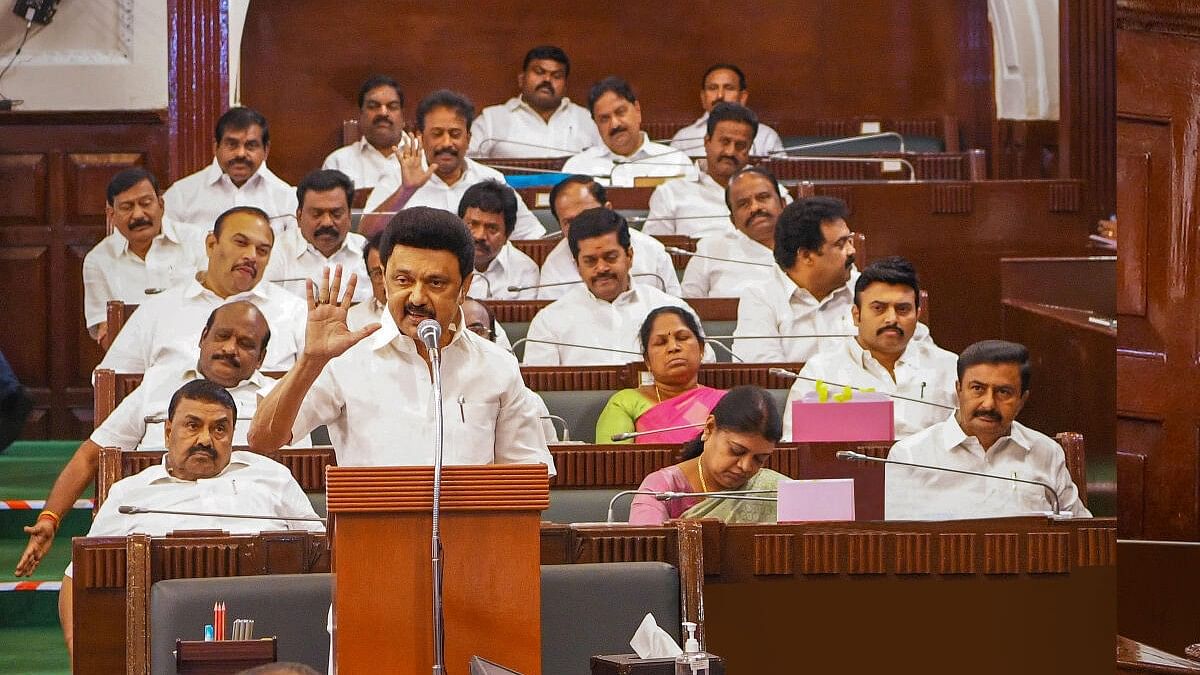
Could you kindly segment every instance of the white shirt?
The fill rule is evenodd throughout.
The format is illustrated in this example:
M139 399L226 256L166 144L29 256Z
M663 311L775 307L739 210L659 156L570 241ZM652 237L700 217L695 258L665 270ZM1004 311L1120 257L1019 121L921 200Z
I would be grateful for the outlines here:
M618 155L602 143L576 154L566 161L562 169L564 173L591 175L602 185L617 187L634 187L636 177L653 177L694 176L698 170L686 154L668 146L650 141L646 133L642 132L642 145L630 156Z
M373 292L362 252L366 244L366 237L350 231L339 248L328 259L304 237L298 226L281 233L277 236L264 277L268 281L273 282L301 299L306 300L307 288L304 279L311 279L319 286L323 277L323 269L329 266L332 279L334 265L342 264L343 270L343 288L351 273L358 278L353 298L354 302L363 302L372 296ZM298 281L281 281L286 279L302 279Z
M339 466L432 465L434 457L434 402L431 375L414 342L399 331L390 312L383 312L381 329L328 363L303 400L293 427L292 438L302 437L321 424L327 425ZM443 463L450 465L478 465L496 463L543 463L555 473L536 410L521 377L515 357L468 330L459 330L442 352L443 401L445 429ZM460 312L458 324L464 323Z
M651 286L674 296L681 296L682 292L671 256L667 253L663 244L656 239L633 228L629 228L631 247L634 253L630 273L633 277L631 281ZM546 284L567 281L579 281L578 284L545 287L538 290L537 299L556 299L583 285L577 264L571 253L568 240L564 237L549 253L542 265L539 283Z
M1064 449L1051 438L1014 421L1009 436L1002 437L986 452L975 436L967 437L954 416L895 444L889 454L889 459L985 473L1047 483L1057 494L1062 510L1078 517L1091 517L1091 512L1080 502L1077 489L1066 467ZM936 520L999 517L1051 511L1053 505L1045 489L1037 486L939 471L888 465L885 479L885 517L889 520Z
M527 255L507 241L490 263L487 269L483 273L476 272L474 276L483 276L472 280L469 296L478 299L511 300L535 300L539 289L533 288L518 292L508 291L509 286L536 286L539 282L540 272L536 263Z
M639 330L647 315L654 309L664 306L683 307L694 315L695 311L679 298L662 292L652 286L637 282L610 303L598 298L583 284L575 285L566 295L540 310L530 322L527 338L580 345L585 347L566 347L530 342L526 343L523 364L528 365L568 365L623 364L640 360L642 351L639 339ZM586 348L591 346L620 350L628 353ZM712 360L711 349L706 348L707 360Z
M699 240L696 247L697 256L690 258L684 272L682 283L683 296L691 298L710 297L739 297L744 290L751 285L768 281L777 267L772 250L736 229L725 233ZM699 257L700 255L745 262L729 262Z
M833 383L861 388L873 388L879 392L898 395L952 407L958 406L954 385L957 378L957 355L939 347L930 339L911 339L895 365L895 380L868 350L864 350L855 338L845 338L810 358L799 373L803 376L829 382L831 388L836 388ZM895 439L903 439L944 420L952 411L945 408L897 399L893 399ZM813 381L797 379L790 390L785 404L783 420L785 439L792 439L792 404L816 389Z
M670 142L671 146L685 152L691 156L696 157L705 156L704 139L707 134L707 125L709 113L705 112L696 122L676 132ZM760 122L750 153L754 156L764 156L783 151L784 147L779 135L774 129Z
M234 534L245 534L279 530L308 530L322 532L325 528L322 522L267 519L225 518L214 516L186 516L163 514L119 514L118 506L131 505L154 509L185 511L235 513L289 517L317 518L311 503L287 467L264 456L246 451L232 451L227 467L212 478L189 481L174 478L166 470L166 454L162 462L115 483L97 513L86 537L124 536L135 533L162 536L177 530L219 530ZM65 576L72 577L72 567L68 566Z
M505 184L505 178L499 171L468 158L464 158L465 168L459 180L452 185L447 185L436 173L406 201L405 208L424 206L443 209L457 215L459 203L466 190L477 183L487 180L495 180ZM547 234L545 228L530 211L523 200L517 196L517 218L511 239L537 239ZM400 178L380 182L371 193L364 208L365 213L373 211L400 187Z
M370 298L351 307L347 313L347 325L350 330L357 330L372 323L381 323L381 317L386 308L383 303L381 303L372 295Z
M176 224L164 217L160 234L153 239L144 259L129 250L128 240L116 229L103 239L86 255L83 265L84 302L85 324L90 329L107 320L107 301L117 300L130 304L139 304L151 298L144 291L149 288L168 288L195 277L196 271L207 268L207 253L205 245L205 233L192 226Z
M288 370L303 347L307 318L307 303L270 282L260 282L250 291L222 298L193 279L186 283L172 288L141 304L118 334L97 368L110 369L120 373L144 372L158 360L170 354L191 356L193 363L198 356L200 335L212 311L221 305L242 300L250 301L258 307L266 319L271 335L262 369L269 371Z
M849 281L819 301L808 290L798 287L784 271L776 265L768 279L745 288L740 297L733 350L740 358L751 363L776 362L804 362L826 347L831 338L788 338L744 339L748 336L783 336L802 335L857 334L850 311L853 301L853 287L859 273L854 270Z
M502 104L486 107L474 121L471 130L470 155L474 157L530 157L534 158L568 156L590 147L602 144L598 131L587 109L573 103L565 96L547 122L539 113L517 96Z
M393 152L385 155L367 141L364 135L358 141L342 147L332 152L325 159L321 169L338 169L352 180L356 189L371 188L389 179L399 186L401 178L400 166Z
M141 384L122 400L108 417L92 433L90 440L101 447L120 447L123 451L142 450L160 450L165 448L164 424L160 422L146 422L147 417L166 417L170 400L177 390L186 383L203 377L196 368L194 360L189 366L180 359L170 359L153 366L146 371ZM237 403L237 419L234 428L233 446L245 446L251 418L257 408L259 397L264 396L274 387L276 381L255 370L251 376L234 387L227 389ZM304 438L302 447L309 447L309 438Z
M265 211L271 219L272 228L277 233L294 226L298 204L295 188L272 173L264 160L259 168L241 187L235 186L231 180L221 169L214 157L213 162L203 169L176 181L164 194L165 214L177 222L196 226L205 232L212 231L218 216L234 206L255 206Z
M700 239L737 231L730 218L730 211L725 200L725 189L708 174L698 171L697 176L666 181L654 189L649 201L649 212L642 232L651 235L684 235ZM780 193L785 204L791 203L791 194L781 187Z

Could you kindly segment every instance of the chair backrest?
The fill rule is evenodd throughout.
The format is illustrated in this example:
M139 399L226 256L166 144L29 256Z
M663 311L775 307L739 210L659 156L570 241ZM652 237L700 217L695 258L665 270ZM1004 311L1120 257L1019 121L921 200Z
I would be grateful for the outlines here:
M550 490L550 506L540 515L543 521L563 524L593 522L602 522L606 519L608 505L611 499L620 492L629 488L621 487L595 488L576 488L556 487ZM628 496L614 503L614 522L628 522L631 500Z
M1086 458L1084 436L1076 432L1063 432L1057 434L1055 438L1064 449L1066 466L1077 488L1080 501L1086 506L1088 502L1088 493L1086 469Z
M101 343L103 350L108 351L116 337L133 312L137 309L138 304L127 304L121 301L109 300L106 306L106 334Z
M545 402L550 414L561 416L565 420L571 439L594 442L596 425L598 418L608 401L617 390L596 390L594 391L552 391L538 392Z
M679 572L669 564L636 562L542 566L542 576L542 672L558 675L589 675L590 656L601 654L630 653L629 641L647 613L653 614L657 623L678 641L681 630L681 589Z
M201 640L203 625L212 622L212 605L215 600L225 601L228 614L227 627L231 628L236 617L254 619L255 637L277 635L278 660L304 663L323 673L327 669L329 653L327 618L332 599L332 574L286 574L194 579L176 579L156 582L151 589L151 673L166 675L176 673L174 651L176 638Z

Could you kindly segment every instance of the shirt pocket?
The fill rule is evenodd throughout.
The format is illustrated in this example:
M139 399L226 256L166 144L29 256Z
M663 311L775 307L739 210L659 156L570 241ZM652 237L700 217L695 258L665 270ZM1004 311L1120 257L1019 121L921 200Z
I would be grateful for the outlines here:
M448 443L444 460L450 464L481 465L493 463L495 454L496 436L499 403L494 401L472 402L461 398L457 400L449 399L444 405L444 413Z

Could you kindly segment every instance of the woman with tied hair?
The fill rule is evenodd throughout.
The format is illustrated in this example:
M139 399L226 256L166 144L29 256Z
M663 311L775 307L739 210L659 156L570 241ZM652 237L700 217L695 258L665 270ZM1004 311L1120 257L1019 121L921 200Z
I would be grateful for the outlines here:
M610 399L597 420L596 443L609 443L614 434L637 431L643 432L679 426L702 424L725 391L697 384L697 380L705 344L703 334L693 314L679 307L665 306L654 309L648 314L639 331L643 357L653 379L649 384L616 392ZM694 427L680 430L645 434L636 438L638 443L682 443L696 436Z
M781 416L770 393L756 386L740 386L728 391L708 417L700 434L683 446L681 462L647 475L638 490L652 492L711 492L741 490L775 490L783 474L762 467L773 453L782 435ZM727 522L774 522L776 518L776 502L770 501L693 497L661 502L651 495L639 494L634 497L628 523L638 525L659 525L670 519L685 518L717 518Z

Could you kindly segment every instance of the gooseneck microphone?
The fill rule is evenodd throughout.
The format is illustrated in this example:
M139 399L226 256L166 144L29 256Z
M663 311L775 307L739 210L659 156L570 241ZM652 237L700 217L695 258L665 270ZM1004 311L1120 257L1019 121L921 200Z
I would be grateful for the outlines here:
M731 259L705 255L690 251L674 246L666 246L665 250L670 253L692 257L718 261L772 268L774 264L763 263L741 260Z
M432 353L438 350L441 334L441 325L434 319L427 318L418 323L417 330L418 337L428 350Z
M751 501L777 501L777 497L767 497L758 495L777 494L777 490L742 490L695 492L661 491L650 491L637 489L618 492L610 499L605 523L610 524L614 522L614 509L616 501L624 496L639 495L653 496L657 501L669 501L691 497L699 497Z
M644 435L703 427L707 423L703 422L681 425L650 430L630 432L623 432L611 435L611 441L616 442L633 439Z
M442 544L440 536L440 499L443 457L444 427L442 380L440 370L441 363L439 344L442 331L441 325L435 319L424 319L417 325L417 334L429 352L433 388L435 432L434 439L434 468L431 518L432 603L433 617L433 673L441 675L445 670L443 584L443 567Z
M769 374L792 379L798 379L813 382L821 381L830 386L835 387L843 388L847 387L855 391L864 391L862 388L804 376L784 369L775 367L769 369ZM927 405L940 408L947 410L957 410L956 406L950 406L920 399L908 397L881 391L876 391L872 393L882 394L890 398L900 400Z
M566 421L563 417L552 414L539 416L539 419L543 419L551 421L552 425L556 421L560 423L563 429L563 432L561 440L562 443L570 443L570 431Z
M543 283L521 286L511 285L507 287L507 291L516 293L534 289L546 288L584 283L581 278L579 279L556 282ZM662 276L651 272L640 272L629 275L634 278L641 277L654 277L659 283L660 290L665 291L666 283Z
M155 509L131 505L122 505L117 508L119 513L128 515L141 514L157 514L231 518L253 519L260 520L279 520L313 522L327 522L327 519L318 517L294 517L271 515L255 515L231 513L183 511L177 510Z
M585 345L528 338L521 338L512 343L511 347L514 352L518 345L525 343L545 344L563 347L571 347L575 348L586 349L641 356L641 352L591 345Z
M1043 482L985 473L933 465L927 465L875 457L854 451L844 450L835 453L836 458L842 460L897 465L929 470L976 476L1004 481L1034 485L1041 487L1050 495L1053 506L1053 516L1061 515L1059 498L1055 490L1048 484Z

